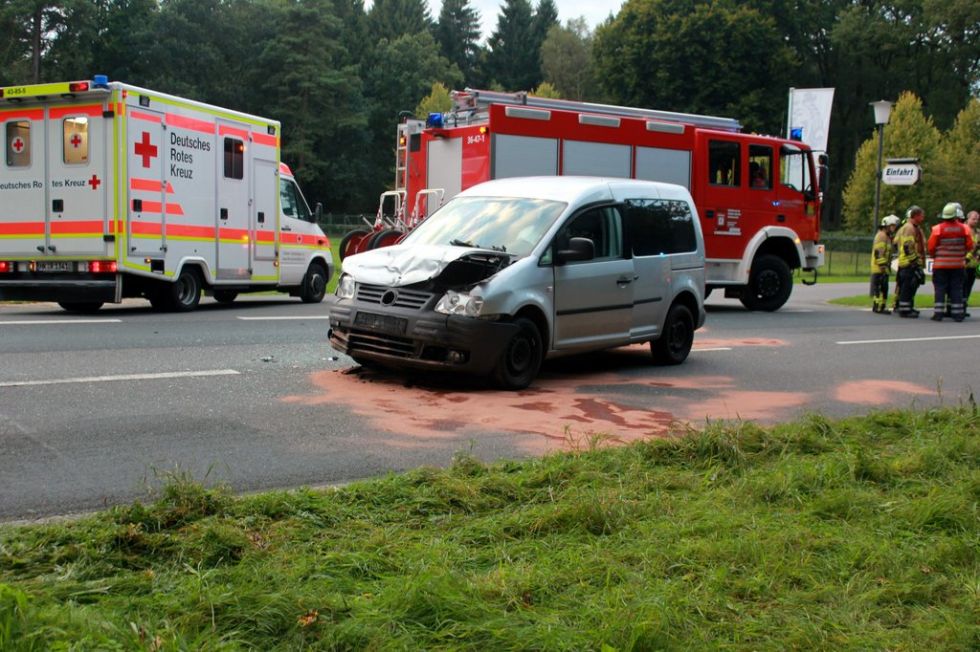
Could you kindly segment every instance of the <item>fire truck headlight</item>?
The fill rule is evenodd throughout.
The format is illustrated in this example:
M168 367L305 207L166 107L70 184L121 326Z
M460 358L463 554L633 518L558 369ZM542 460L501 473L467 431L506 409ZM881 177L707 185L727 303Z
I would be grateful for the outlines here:
M443 296L435 307L435 311L443 314L452 315L459 315L471 317L480 317L484 303L483 297L467 293L463 293L450 290Z
M352 276L348 274L343 274L339 280L335 293L339 299L350 299L354 297L356 284Z

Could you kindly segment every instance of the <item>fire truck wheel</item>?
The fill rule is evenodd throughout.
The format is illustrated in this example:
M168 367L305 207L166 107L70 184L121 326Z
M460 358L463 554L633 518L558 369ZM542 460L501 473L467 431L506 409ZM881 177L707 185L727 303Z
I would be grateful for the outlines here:
M525 318L519 318L515 320L518 330L507 343L494 369L493 374L494 379L500 387L510 390L520 390L529 386L539 371L543 358L543 348L541 335L533 321Z
M346 234L341 240L339 248L339 257L341 261L350 255L358 253L363 240L372 232L366 229L355 229Z
M651 352L655 361L659 364L668 365L677 365L682 363L688 356L692 347L694 336L694 320L690 311L685 305L675 304L669 310L661 337L651 342Z
M372 237L368 246L367 249L373 249L390 246L396 244L403 234L402 231L394 229L386 229L379 232Z
M300 293L300 297L303 303L319 303L324 299L326 292L326 288L328 281L327 272L320 262L315 262L310 265L306 274L303 279Z
M238 291L219 289L213 291L213 298L218 302L224 304L231 304L238 297Z
M87 314L96 312L103 306L103 302L58 302L58 305L68 312Z
M741 300L744 306L750 310L759 311L775 311L785 304L792 292L792 273L786 262L777 256L769 255L762 255L754 262L748 286L744 289Z

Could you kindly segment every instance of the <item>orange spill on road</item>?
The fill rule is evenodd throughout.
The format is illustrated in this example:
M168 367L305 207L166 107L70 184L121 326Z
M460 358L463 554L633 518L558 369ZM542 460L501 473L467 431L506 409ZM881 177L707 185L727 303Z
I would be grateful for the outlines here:
M836 400L847 403L873 405L886 405L896 403L896 394L924 395L934 395L936 391L923 386L904 381L878 380L861 380L843 383L834 390L834 396Z

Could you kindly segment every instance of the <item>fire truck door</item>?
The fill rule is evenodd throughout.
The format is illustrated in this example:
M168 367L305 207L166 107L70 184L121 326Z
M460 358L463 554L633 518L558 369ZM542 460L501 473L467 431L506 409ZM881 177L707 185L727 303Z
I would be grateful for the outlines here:
M108 250L108 244L104 237L108 232L107 198L110 193L107 170L108 157L106 125L111 123L103 115L102 104L80 106L48 107L47 169L48 175L47 211L48 253L55 256L74 255L105 256Z
M277 240L278 195L279 185L278 164L274 161L254 160L252 181L253 199L250 215L250 241L252 246L253 276L258 277L277 278L276 256Z
M250 196L249 185L252 175L246 175L244 170L251 169L249 163L251 151L243 137L226 133L218 139L223 158L219 164L218 184L218 205L217 278L225 280L251 278L251 250L249 233L250 213ZM219 120L219 133L222 133L222 124ZM228 133L235 128L226 128Z
M34 255L46 251L45 204L44 150L45 146L44 111L39 109L4 111L0 112L0 120L4 141L4 153L0 182L0 257L7 255Z
M146 108L140 108L129 111L127 122L127 156L128 187L127 252L137 265L143 265L145 257L161 257L165 250L166 209L169 185L164 175L167 147L162 114Z
M462 139L458 138L433 140L428 143L427 170L427 180L429 188L444 188L446 197L453 197L462 190ZM432 206L426 206L427 211L425 216L432 213L438 206L434 201ZM409 203L408 212L413 211L415 197L406 198Z

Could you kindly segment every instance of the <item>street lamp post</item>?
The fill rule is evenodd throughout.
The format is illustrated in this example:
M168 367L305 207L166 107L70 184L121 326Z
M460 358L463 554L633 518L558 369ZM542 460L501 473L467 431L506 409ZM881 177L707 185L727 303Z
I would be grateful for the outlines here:
M876 174L876 187L875 198L872 233L877 229L879 222L880 196L880 192L882 173L883 137L883 133L884 125L888 123L893 105L893 103L885 100L878 100L880 101L870 103L874 110L875 122L878 128L878 156Z

